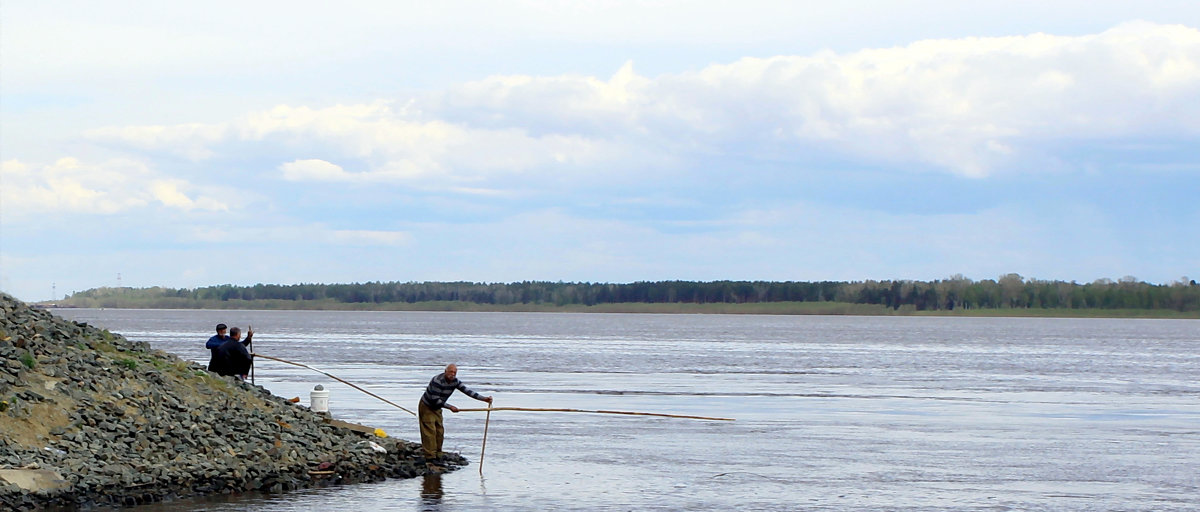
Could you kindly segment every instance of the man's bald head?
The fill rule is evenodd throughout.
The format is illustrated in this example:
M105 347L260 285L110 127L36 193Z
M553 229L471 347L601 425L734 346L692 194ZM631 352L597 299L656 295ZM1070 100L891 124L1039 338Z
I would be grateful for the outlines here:
M444 374L447 380L455 380L457 372L457 366L454 364L450 364L446 366Z

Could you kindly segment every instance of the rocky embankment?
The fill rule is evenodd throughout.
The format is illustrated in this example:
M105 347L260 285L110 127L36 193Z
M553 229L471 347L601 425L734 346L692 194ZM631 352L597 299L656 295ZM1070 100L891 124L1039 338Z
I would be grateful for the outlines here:
M275 493L312 486L413 477L426 472L417 443L362 434L327 424L326 417L271 394L265 388L209 373L199 365L89 325L67 321L0 293L0 510L61 506L69 508L139 504L205 494L256 491ZM454 455L452 466L466 463Z

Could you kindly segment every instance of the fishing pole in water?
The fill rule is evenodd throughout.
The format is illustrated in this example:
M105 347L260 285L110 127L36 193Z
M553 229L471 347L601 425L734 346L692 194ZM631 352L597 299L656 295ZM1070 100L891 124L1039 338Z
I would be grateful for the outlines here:
M603 414L648 416L711 421L736 421L732 418L713 417L644 412L605 410L592 410L560 408L494 407L489 406L488 408L459 408L457 412L488 412L488 419L490 423L490 411L555 412ZM415 416L414 412L332 374L308 365L287 360L255 352L254 357L260 357L311 370L325 375Z
M312 370L327 376L345 384L353 388L369 395L397 408L416 416L414 412L390 401L343 379L324 371L305 364L295 362L259 353L255 353L255 357L260 357Z
M490 416L490 411L516 411L539 412L559 412L582 413L627 415L648 416L715 421L736 421L732 418L712 417L700 416L626 411L604 410L592 410L557 408L537 408L515 407L491 407L487 408L460 408L458 412L477 412L488 411Z
M659 413L606 410L592 410L561 408L493 407L490 402L488 408L459 408L456 412L487 412L479 461L479 474L483 475L483 463L486 446L488 429L491 411L557 412L605 414L647 416L714 421L736 421L730 418L713 417ZM418 416L414 412L362 388L330 373L305 364L291 361L259 353L254 353L254 357L261 357L287 364L312 370L327 376L413 415Z

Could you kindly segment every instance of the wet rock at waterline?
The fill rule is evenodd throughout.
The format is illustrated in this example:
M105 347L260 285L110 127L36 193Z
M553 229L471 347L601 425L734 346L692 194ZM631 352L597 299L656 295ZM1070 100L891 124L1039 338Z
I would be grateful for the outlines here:
M132 505L201 494L258 491L277 493L311 486L413 477L427 472L417 444L391 438L371 437L325 423L326 417L275 396L262 387L206 372L201 366L86 324L71 322L30 307L5 294L0 294L0 509L31 509L48 506ZM451 456L451 466L466 464L461 457ZM380 453L371 443L387 450Z

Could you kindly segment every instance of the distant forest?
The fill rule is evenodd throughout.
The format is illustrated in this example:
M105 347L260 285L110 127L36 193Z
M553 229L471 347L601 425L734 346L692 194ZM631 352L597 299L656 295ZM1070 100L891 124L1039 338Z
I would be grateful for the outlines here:
M72 294L60 304L84 307L191 307L228 301L314 301L352 305L453 302L500 306L517 305L588 306L629 303L734 304L805 302L875 305L896 310L936 311L1010 309L1171 310L1181 312L1200 312L1200 289L1195 280L1182 279L1168 285L1151 284L1128 277L1115 281L1106 278L1084 284L1023 278L1017 274L1008 274L993 280L974 281L957 275L947 279L928 282L907 280L838 282L834 281L806 282L734 281L693 282L689 281L638 282L623 284L552 282L477 283L469 282L375 282L344 284L255 285L251 286L218 285L192 289L148 288L98 288Z

